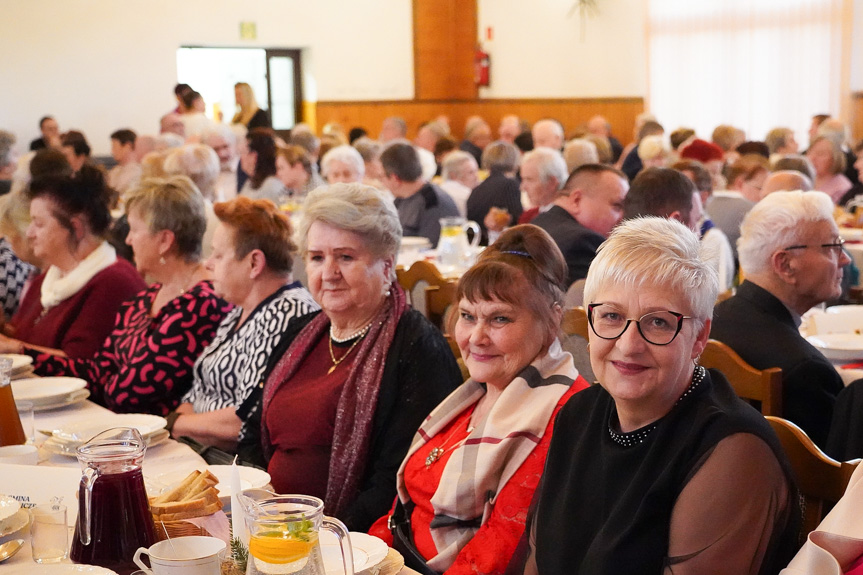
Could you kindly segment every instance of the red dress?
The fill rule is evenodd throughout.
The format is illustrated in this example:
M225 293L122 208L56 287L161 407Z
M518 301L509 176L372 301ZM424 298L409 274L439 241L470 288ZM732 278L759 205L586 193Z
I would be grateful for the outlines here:
M449 575L497 574L504 572L524 531L528 509L542 474L556 414L572 395L588 386L584 379L579 377L557 403L542 439L500 492L493 511L487 522L481 526L468 544L462 548L453 564L445 573ZM458 446L468 435L467 428L474 406L466 410L426 443L407 460L404 477L405 485L415 506L411 519L414 541L418 551L426 558L432 557L438 553L431 538L430 525L435 513L429 500L436 490L446 463ZM387 516L377 520L368 532L392 545L392 535L387 526ZM444 448L445 454L427 468L424 461L434 447Z

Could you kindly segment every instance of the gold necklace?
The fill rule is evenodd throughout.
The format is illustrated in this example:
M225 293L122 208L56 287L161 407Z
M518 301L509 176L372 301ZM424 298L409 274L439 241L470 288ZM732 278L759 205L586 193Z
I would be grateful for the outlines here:
M362 333L356 340L349 348L347 352L341 357L337 359L334 354L332 343L332 338L328 336L328 343L329 351L333 364L328 370L327 375L331 374L336 368L336 367L346 359L357 344L362 340L365 333Z
M453 436L458 429L457 425L440 446L432 448L425 459L425 467L427 469L441 458L447 452L452 450L464 444L467 440L470 433L474 430L474 426L469 425L467 429L468 436L457 442L453 445L447 448L443 447Z

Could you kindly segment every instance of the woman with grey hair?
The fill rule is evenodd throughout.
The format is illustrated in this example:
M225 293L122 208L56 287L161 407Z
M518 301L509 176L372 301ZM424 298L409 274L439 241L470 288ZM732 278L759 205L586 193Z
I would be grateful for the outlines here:
M342 183L358 183L363 181L365 174L365 164L361 155L355 148L346 144L334 147L325 153L321 161L321 174L328 184Z
M417 428L430 411L462 381L452 352L438 329L406 304L404 291L395 280L395 260L402 232L394 202L384 192L361 184L335 184L312 191L307 198L298 232L299 251L305 261L309 290L323 310L302 317L273 353L264 382L260 427L263 453L276 492L301 493L322 497L328 514L341 518L351 530L364 531L389 508L395 496L395 475Z
M698 358L707 343L718 286L715 271L701 256L698 236L677 221L651 217L628 220L617 227L600 249L590 268L585 289L590 329L591 363L599 384L575 395L560 412L550 446L541 489L529 527L529 544L510 566L512 572L552 574L577 573L776 573L795 553L799 517L798 500L790 468L774 433L761 415L739 399L721 373L698 366Z
M494 242L488 234L498 237L505 227L515 224L523 213L519 183L515 177L520 159L520 152L515 145L501 140L490 143L482 153L482 169L488 171L488 177L476 186L466 202L467 218L481 224L481 245L487 245Z
M202 144L187 144L179 148L172 150L164 160L164 170L167 175L184 175L191 179L203 197L206 220L206 227L201 244L204 260L211 255L213 234L218 224L218 219L215 214L213 204L216 194L216 189L220 173L220 165L218 155L210 146Z
M585 138L579 138L568 141L565 145L563 152L564 159L569 173L582 165L600 162L598 151L595 143Z
M376 187L381 188L382 184L381 182L385 175L383 167L380 161L380 157L383 150L383 144L368 137L364 136L354 141L353 146L360 154L363 159L365 166L365 176L362 183Z
M92 400L118 413L151 413L163 416L176 407L193 382L193 367L198 356L211 341L219 324L232 307L215 294L206 270L200 262L202 237L205 223L202 196L190 180L182 175L169 178L144 180L127 196L126 207L130 229L126 242L134 249L135 263L140 273L155 281L151 286L120 306L113 329L98 352L90 358L75 359L24 348L34 359L36 374L79 377L87 381Z

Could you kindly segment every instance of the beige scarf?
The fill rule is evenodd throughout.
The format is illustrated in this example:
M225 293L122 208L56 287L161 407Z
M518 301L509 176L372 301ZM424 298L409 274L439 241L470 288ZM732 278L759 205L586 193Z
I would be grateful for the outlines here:
M436 514L430 530L438 553L427 562L432 569L441 573L451 566L459 552L489 518L501 490L541 440L559 400L569 389L578 375L571 355L563 350L559 341L555 340L547 352L521 371L503 391L483 420L479 422L462 445L454 449L444 468L439 485L430 501ZM398 496L407 509L410 499L403 480L407 460L417 451L424 453L423 446L463 412L480 400L485 393L485 386L471 378L454 391L430 414L420 427L397 475Z

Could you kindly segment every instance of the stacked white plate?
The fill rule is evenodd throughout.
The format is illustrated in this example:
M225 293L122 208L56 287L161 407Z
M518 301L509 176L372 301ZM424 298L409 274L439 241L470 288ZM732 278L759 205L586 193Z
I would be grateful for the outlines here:
M806 338L808 342L818 349L829 359L839 361L847 361L859 359L863 359L863 335L856 333L820 333L817 335L813 335Z
M0 358L8 358L12 360L12 366L10 374L11 378L15 379L23 373L32 372L30 367L34 361L30 356L19 354L0 354Z
M11 382L14 399L21 401L25 400L33 403L35 411L41 411L63 407L82 401L89 396L89 392L86 388L86 381L80 378L66 377L43 377L39 378L18 379Z
M75 457L77 447L85 443L98 434L111 428L122 427L136 428L149 446L158 444L168 439L169 433L166 428L167 422L163 417L146 414L106 414L95 419L68 424L53 430L40 430L40 433L52 436L44 444L45 448L54 453Z

